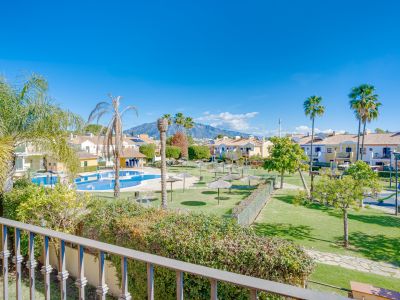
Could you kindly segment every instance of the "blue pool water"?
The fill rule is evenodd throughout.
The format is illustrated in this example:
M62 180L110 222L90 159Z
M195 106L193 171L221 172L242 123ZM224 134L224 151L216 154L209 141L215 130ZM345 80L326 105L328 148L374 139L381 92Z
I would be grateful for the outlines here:
M112 190L114 187L115 179L114 177L116 172L112 171L98 173L88 174L79 177L74 180L77 190L88 191L99 191ZM160 178L160 175L146 174L136 171L119 171L120 179L120 185L121 189L136 186L141 184L141 182L146 180ZM32 182L39 185L50 185L58 183L58 178L56 175L52 176L47 175L45 176L39 176L32 179Z

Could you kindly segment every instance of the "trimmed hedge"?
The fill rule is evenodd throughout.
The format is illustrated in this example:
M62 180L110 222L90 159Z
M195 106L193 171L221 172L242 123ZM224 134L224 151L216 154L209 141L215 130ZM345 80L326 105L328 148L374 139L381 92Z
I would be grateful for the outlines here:
M87 166L85 167L80 167L79 169L79 173L88 172L93 172L98 170L98 167L96 166Z
M154 144L144 144L139 147L139 152L145 155L148 161L152 161L154 159L155 155L156 145Z
M188 151L189 159L192 160L197 160L208 159L211 157L210 150L208 146L203 146L191 145L193 146L189 146Z
M169 158L178 159L181 155L181 148L176 146L167 146L166 149L166 157Z
M302 285L313 270L313 261L300 247L291 242L275 238L258 237L251 229L241 228L234 220L210 216L191 214L179 214L172 212L149 208L144 208L124 199L98 200L93 202L90 215L85 221L84 231L86 236L106 242L158 255L229 271L271 280L298 285ZM155 299L176 299L176 275L174 271L159 267L155 267ZM145 263L129 260L129 289L135 292L135 299L146 299L146 267ZM184 274L184 293L185 299L205 299L210 298L210 284L208 280L197 276ZM248 299L248 290L228 284L220 283L218 289L219 299ZM121 261L119 257L111 257L116 269L120 272ZM265 299L267 295L260 293L260 299Z
M392 174L392 178L395 178L396 174L395 175L395 171L389 172L391 171L378 171L378 177L383 178L390 178L390 173Z

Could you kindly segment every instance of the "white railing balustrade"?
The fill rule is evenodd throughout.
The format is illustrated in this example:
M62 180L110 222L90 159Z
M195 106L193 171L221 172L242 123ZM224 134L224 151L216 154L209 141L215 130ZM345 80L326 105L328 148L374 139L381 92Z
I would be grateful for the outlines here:
M137 260L147 264L147 295L148 300L154 300L154 266L160 266L176 271L176 298L180 300L184 299L184 273L210 279L211 300L218 300L218 282L225 282L249 289L249 299L256 300L258 292L267 292L295 299L348 299L343 297L319 292L285 284L238 274L189 263L134 250L52 230L3 218L0 218L0 224L2 228L2 242L0 255L2 262L3 292L2 299L9 300L9 260L10 254L8 242L9 238L9 228L14 228L14 254L13 261L15 265L16 277L16 299L22 299L22 268L23 257L21 253L21 234L25 231L29 236L28 258L26 264L29 271L29 278L30 300L35 299L35 268L37 264L35 257L35 237L40 236L44 238L43 251L43 266L41 270L44 277L45 287L45 299L50 300L50 274L52 270L50 263L50 250L49 239L59 240L59 255L58 276L60 287L60 299L67 300L67 292L66 281L69 276L66 266L66 243L70 243L78 247L78 274L75 283L79 291L79 300L85 299L85 287L87 283L84 266L84 255L85 249L98 252L99 279L96 291L98 299L105 300L108 290L105 279L105 254L113 254L121 257L122 263L121 294L118 299L133 299L128 289L128 260Z

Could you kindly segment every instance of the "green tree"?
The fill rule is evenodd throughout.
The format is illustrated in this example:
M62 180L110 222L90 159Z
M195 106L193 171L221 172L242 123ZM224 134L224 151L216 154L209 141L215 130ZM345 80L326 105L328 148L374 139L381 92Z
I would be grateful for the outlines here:
M188 148L189 159L192 160L199 160L208 159L211 157L210 150L208 146L203 146L193 145Z
M312 123L311 146L310 160L311 188L311 192L313 189L314 182L313 165L313 147L314 137L315 123L315 119L317 116L321 116L323 115L325 111L325 107L321 104L322 100L322 97L316 96L310 96L305 100L304 105L303 103L305 115L311 119Z
M377 172L374 172L368 164L362 161L358 161L353 164L346 170L345 175L351 176L355 180L357 181L358 185L362 188L364 196L365 197L369 196L376 197L381 188ZM362 199L359 205L362 206Z
M381 134L388 132L380 128L376 128L374 131L376 132L374 133Z
M364 142L366 127L366 123L378 117L379 113L378 109L381 104L378 100L378 96L375 92L375 86L367 84L363 84L357 87L354 87L349 95L350 101L350 107L354 112L358 121L358 127L357 148L356 159L358 160L361 152L361 160L363 155L363 151L361 151L360 147L361 125L363 125L363 141L362 149L364 146Z
M344 233L343 237L344 243L344 247L349 247L348 221L348 210L351 208L357 209L359 201L363 198L363 191L357 180L355 180L350 176L344 176L340 179L332 179L327 176L323 176L317 183L313 192L313 199L319 200L323 204L333 207L342 211Z
M169 127L171 125L173 121L171 115L169 114L164 114L162 117L162 118L167 120L168 124Z
M80 117L68 111L63 110L58 106L54 104L47 94L48 86L47 82L43 77L34 74L27 79L22 85L15 86L11 86L4 78L0 78L0 139L7 142L2 146L2 153L0 157L0 165L5 165L3 179L0 183L0 213L2 216L2 201L5 192L10 191L13 185L13 179L16 168L16 148L22 146L29 144L34 145L37 149L46 153L59 161L64 163L71 173L76 173L79 167L79 162L73 149L68 146L68 132L82 129L83 122Z
M146 145L141 145L139 148L140 153L141 153L147 156L146 157L148 161L152 161L154 159L155 155L156 145L154 144L144 144Z
M295 143L288 137L272 137L270 141L274 144L269 147L269 155L264 164L264 168L269 171L278 171L281 177L280 188L283 189L284 177L285 173L293 173L305 168L303 161L307 161L307 157L304 152L299 145Z
M115 177L114 190L114 196L119 198L120 192L120 182L119 178L120 164L120 157L122 149L123 136L122 127L122 118L126 112L133 110L137 113L136 107L132 106L127 106L120 112L120 102L121 96L114 97L110 95L111 103L103 101L98 103L90 114L88 120L88 124L95 120L99 121L103 116L107 114L111 114L111 118L106 129L105 137L103 140L103 147L105 154L108 159L113 158L114 160Z
M97 135L104 134L106 132L106 128L104 126L97 124L87 124L84 129L84 132L87 133L92 133L93 135Z
M174 146L167 146L166 149L166 157L169 158L177 159L179 158L181 154L181 150L180 147Z

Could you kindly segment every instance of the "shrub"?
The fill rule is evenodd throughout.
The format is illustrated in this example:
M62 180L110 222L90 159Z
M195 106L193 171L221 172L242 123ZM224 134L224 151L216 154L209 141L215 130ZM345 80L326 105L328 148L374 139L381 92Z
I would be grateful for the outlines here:
M106 242L154 254L193 263L261 278L299 285L303 284L313 267L313 262L300 247L291 242L275 238L266 238L255 235L251 229L242 228L231 219L225 219L214 216L210 216L191 214L178 214L168 211L153 209L147 209L123 199L115 200L96 200L93 204L92 210L85 224L85 234L92 238L99 239ZM176 299L175 290L176 286L175 271L155 266L155 299ZM146 299L146 265L141 262L129 260L129 288L135 291L137 299ZM196 276L185 274L184 278L185 286L184 294L186 299L205 299L210 297L209 280ZM219 299L248 299L248 290L228 284L220 283L218 287ZM122 262L119 257L111 257L118 271ZM265 295L260 295L260 299L265 299Z
M52 189L45 188L28 182L24 179L16 182L15 186L11 192L5 194L4 207L4 214L6 218L12 219L26 223L39 226L45 225L47 228L72 234L76 234L79 225L88 212L87 207L90 199L89 194L79 193L71 189L64 185L58 184ZM25 233L21 238L21 251L26 254L28 247L28 239ZM38 244L35 248L40 253L40 240L38 240Z
M180 157L181 153L181 149L179 147L175 146L167 146L166 149L166 156L167 158L171 158L178 159Z
M156 145L154 144L144 144L146 145L141 145L139 148L140 153L141 153L147 156L146 157L148 161L152 161L154 159L155 155Z
M190 161L191 160L199 160L208 159L211 157L210 150L208 146L201 146L193 145L188 148L188 153Z

